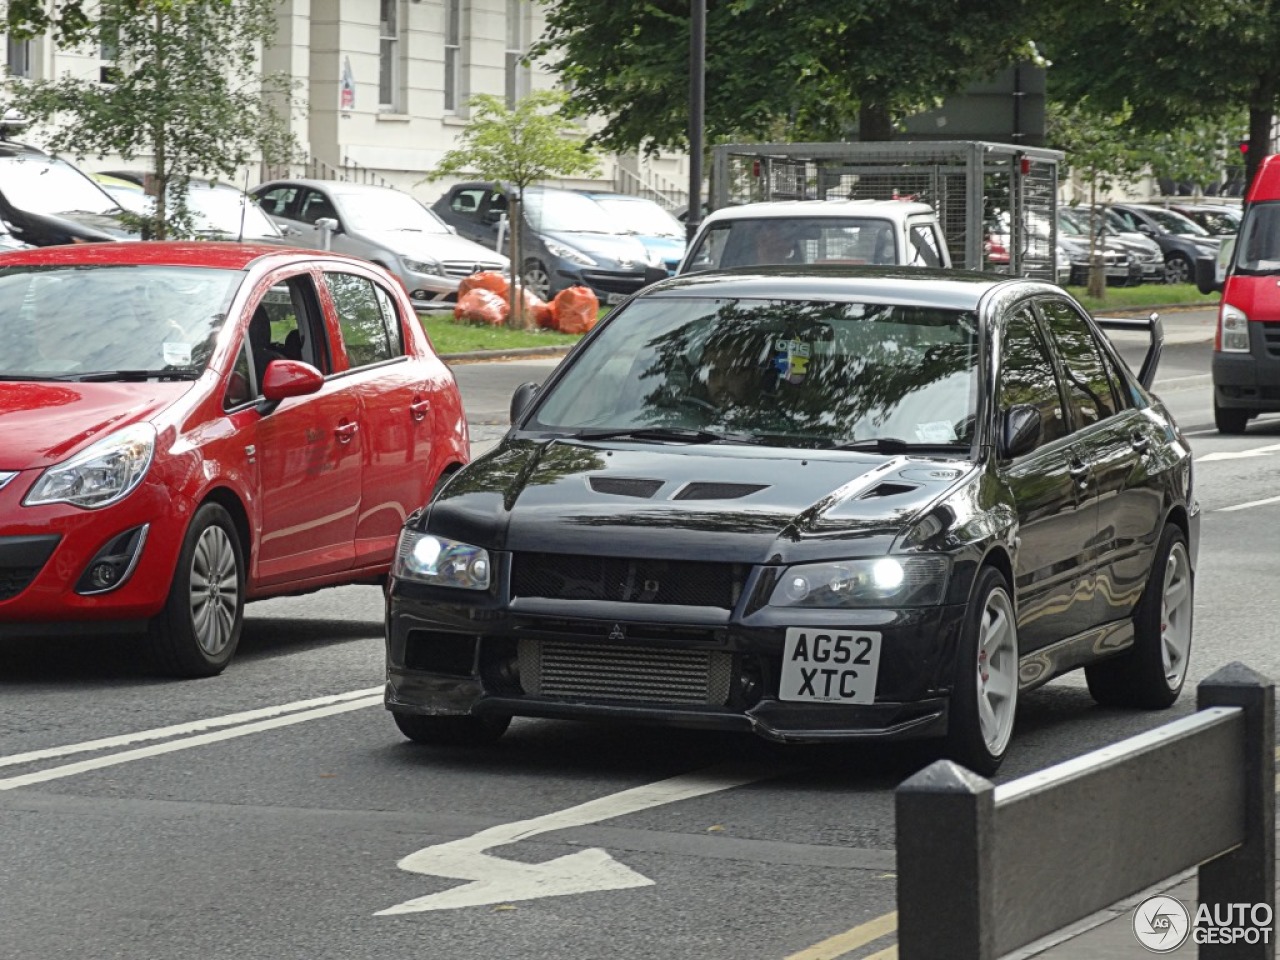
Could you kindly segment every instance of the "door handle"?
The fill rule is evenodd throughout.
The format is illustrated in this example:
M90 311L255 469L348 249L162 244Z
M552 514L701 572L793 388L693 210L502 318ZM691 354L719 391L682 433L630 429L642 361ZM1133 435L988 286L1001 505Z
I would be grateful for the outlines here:
M1068 463L1068 473L1076 480L1077 484L1083 487L1087 486L1090 469L1088 465L1082 461L1073 461Z
M1149 446L1150 440L1147 435L1136 429L1130 437L1132 447L1138 451L1143 451Z
M358 423L347 423L336 427L334 433L339 443L345 444L351 441L358 431Z
M421 399L413 401L409 406L409 410L412 417L415 421L423 421L430 409L430 399Z

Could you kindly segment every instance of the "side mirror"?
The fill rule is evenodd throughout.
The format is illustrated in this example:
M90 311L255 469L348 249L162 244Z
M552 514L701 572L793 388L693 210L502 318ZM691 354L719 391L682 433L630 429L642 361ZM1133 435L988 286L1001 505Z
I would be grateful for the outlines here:
M1143 234L1152 237L1156 236L1156 231L1150 226L1146 224L1138 224L1138 231Z
M514 425L521 419L524 413L528 410L540 389L539 385L531 382L527 382L518 386L514 392L510 407L510 421Z
M644 277L644 285L648 286L659 281L667 279L670 275L668 271L663 267L658 267L650 266L645 268Z
M318 369L302 361L278 359L270 362L263 377L262 396L272 409L285 399L317 393L324 386L324 376Z
M1042 419L1039 410L1033 406L1021 404L1012 407L1003 415L1001 442L1001 456L1006 459L1012 459L1034 450L1039 443L1042 430Z
M1205 257L1200 257L1196 259L1195 274L1195 280L1197 288L1202 294L1210 294L1214 292L1221 292L1224 288L1225 282L1218 279L1217 261L1213 258Z

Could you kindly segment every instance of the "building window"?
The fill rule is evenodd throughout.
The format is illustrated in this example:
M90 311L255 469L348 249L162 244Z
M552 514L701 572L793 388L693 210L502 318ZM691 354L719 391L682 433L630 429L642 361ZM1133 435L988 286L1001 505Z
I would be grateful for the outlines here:
M449 113L458 111L461 88L461 21L462 17L461 0L445 0L445 37L444 52L445 56L444 97L444 110Z
M30 39L17 39L11 36L7 40L7 75L14 77L31 78L33 74L32 69L32 43Z
M523 61L527 53L528 37L527 19L529 10L526 0L507 0L507 35L505 60L506 102L509 107L514 107L516 102L529 93L529 68Z
M104 20L99 27L99 81L105 84L113 84L119 81L119 70L117 64L119 49L119 28L117 22Z
M400 96L399 31L399 21L398 0L380 0L380 33L379 108L384 111L397 112L401 110Z

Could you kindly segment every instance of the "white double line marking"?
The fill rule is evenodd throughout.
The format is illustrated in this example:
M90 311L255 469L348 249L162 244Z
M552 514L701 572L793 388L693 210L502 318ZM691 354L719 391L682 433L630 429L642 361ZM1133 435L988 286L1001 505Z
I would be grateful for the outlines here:
M168 741L52 767L31 773L0 779L0 792L67 777L90 771L218 742L379 705L384 701L382 687L365 689L290 703L74 744L0 757L0 767L19 765L153 741Z

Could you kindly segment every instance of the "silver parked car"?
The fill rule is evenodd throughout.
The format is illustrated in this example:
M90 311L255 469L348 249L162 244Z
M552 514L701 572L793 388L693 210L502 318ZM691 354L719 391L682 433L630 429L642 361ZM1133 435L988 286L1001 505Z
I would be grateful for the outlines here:
M390 188L344 182L300 179L267 182L251 191L254 198L284 231L289 242L302 247L333 250L370 260L386 268L403 282L417 308L424 309L456 300L460 279L480 270L507 271L508 259L487 248L459 236L437 216L409 194Z

